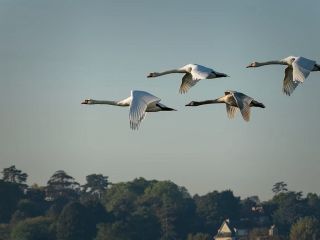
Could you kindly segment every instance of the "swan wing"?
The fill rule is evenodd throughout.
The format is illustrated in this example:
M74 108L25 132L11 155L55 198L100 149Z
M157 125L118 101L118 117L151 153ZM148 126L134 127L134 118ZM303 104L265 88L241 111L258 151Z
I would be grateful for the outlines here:
M228 104L226 104L226 108L228 117L231 119L232 119L234 118L237 111L237 107L232 106Z
M249 121L250 119L250 104L253 99L250 97L242 93L238 92L231 92L231 93L235 100L245 121Z
M214 73L213 69L208 68L200 65L194 64L192 67L191 73L194 80L199 80L208 78L213 71Z
M293 81L293 70L291 66L288 66L285 70L285 76L283 82L283 93L289 96L292 94L295 89L299 84L299 82L295 81Z
M184 93L185 93L193 86L199 81L201 80L199 79L194 79L192 75L189 73L187 73L183 76L181 85L179 91L179 93L183 94Z
M315 61L302 57L298 57L292 62L293 74L293 81L302 82L307 78L314 67L314 66L316 63Z
M146 113L146 110L149 104L160 102L162 100L157 97L147 92L143 91L140 91L135 90L131 91L132 100L130 105L129 114L130 125L131 129L138 129L139 126L141 122L145 117Z

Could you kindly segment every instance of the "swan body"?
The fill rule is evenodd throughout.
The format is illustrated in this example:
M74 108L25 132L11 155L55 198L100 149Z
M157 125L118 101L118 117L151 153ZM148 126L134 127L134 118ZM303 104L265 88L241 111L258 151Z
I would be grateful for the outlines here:
M302 57L289 56L281 60L277 60L264 62L254 62L247 66L247 68L251 68L258 67L266 65L271 65L275 64L282 65L287 65L286 69L285 70L285 76L283 82L283 93L290 96L298 85L301 83L303 83L305 79L309 76L310 72L315 71L320 71L320 65L317 64L316 61L312 60Z
M174 69L162 72L154 72L150 73L147 77L150 78L157 77L168 74L175 73L184 73L179 91L181 94L186 92L193 86L198 82L203 79L210 79L224 77L229 77L226 74L217 72L210 68L205 67L201 65L195 64L188 64L178 69Z
M135 130L138 129L141 122L145 117L147 112L170 111L176 111L176 110L168 107L160 103L161 99L147 92L143 91L135 90L131 90L131 96L123 100L119 101L98 100L88 99L84 100L81 104L90 104L88 105L97 104L102 104L119 106L124 107L129 107L129 120L131 129Z
M237 109L240 109L242 116L245 121L249 121L250 119L250 107L256 107L265 108L264 104L263 104L244 94L239 92L233 91L225 91L225 95L216 99L212 100L200 101L201 102L196 101L192 101L188 104L185 105L188 106L196 106L208 104L221 103L225 103L226 105L227 114L230 119L234 118Z

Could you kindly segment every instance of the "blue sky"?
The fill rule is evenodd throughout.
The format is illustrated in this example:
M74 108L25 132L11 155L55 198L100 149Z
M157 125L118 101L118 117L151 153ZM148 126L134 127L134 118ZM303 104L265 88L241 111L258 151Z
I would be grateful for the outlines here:
M0 112L1 116L0 133L0 168L14 164L30 175L29 182L43 185L56 170L63 169L82 183L88 174L101 173L108 176L112 182L127 181L140 176L148 179L171 180L180 185L187 187L191 194L203 194L213 190L231 189L238 195L243 197L257 194L264 199L270 198L272 185L278 181L285 181L292 190L319 193L320 151L318 139L320 134L319 119L318 90L320 86L320 72L312 73L303 85L298 87L290 98L281 93L284 66L270 66L254 69L245 69L246 65L255 60L261 61L279 59L292 55L303 56L320 62L319 1L204 1L92 1L0 0ZM86 106L79 104L85 98L116 100L128 97L131 89L145 90L161 98L165 105L178 109L177 112L149 113L138 131L130 131L128 119L128 109L109 106ZM228 119L223 105L211 105L194 108L183 107L188 101L211 99L221 96L227 89L240 91L265 104L266 109L252 109L251 122L245 123L239 114L233 121ZM165 70L183 66L188 63L198 63L228 74L230 78L201 81L184 96L178 93L182 75L177 74L153 79L146 79L148 72Z

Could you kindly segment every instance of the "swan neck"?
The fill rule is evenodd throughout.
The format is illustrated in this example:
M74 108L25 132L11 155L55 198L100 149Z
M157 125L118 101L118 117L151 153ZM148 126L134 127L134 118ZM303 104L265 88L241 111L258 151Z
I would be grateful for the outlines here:
M173 73L186 73L186 71L181 69L171 69L173 70L169 70L161 72L157 72L156 75L159 76L160 76Z
M115 101L101 100L92 100L92 104L100 104L113 105L117 105L119 104Z
M207 100L203 101L195 102L195 105L200 105L213 104L218 103L222 103L224 102L220 101L220 99L216 99L212 100Z
M276 64L277 65L286 65L288 64L280 60L270 60L272 61L258 62L256 64L257 66L272 65Z

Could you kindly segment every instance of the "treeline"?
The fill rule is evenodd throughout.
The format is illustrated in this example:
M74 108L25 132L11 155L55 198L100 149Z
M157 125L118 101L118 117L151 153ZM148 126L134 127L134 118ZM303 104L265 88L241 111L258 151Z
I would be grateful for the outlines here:
M129 182L110 183L108 177L101 174L92 174L87 176L85 185L81 185L71 176L64 171L57 171L49 179L46 186L33 185L29 187L26 183L28 175L12 166L3 169L0 184L0 240L127 240L212 240L223 220L228 219L250 230L247 239L254 240L273 225L277 227L279 234L275 236L269 236L268 239L278 239L303 240L320 239L320 196L314 193L308 193L305 198L301 192L289 191L285 182L278 182L273 187L274 197L268 201L260 202L257 196L241 199L233 194L232 190L218 191L213 191L201 196L197 195L191 196L186 189L170 181L147 180L142 178L135 179Z

